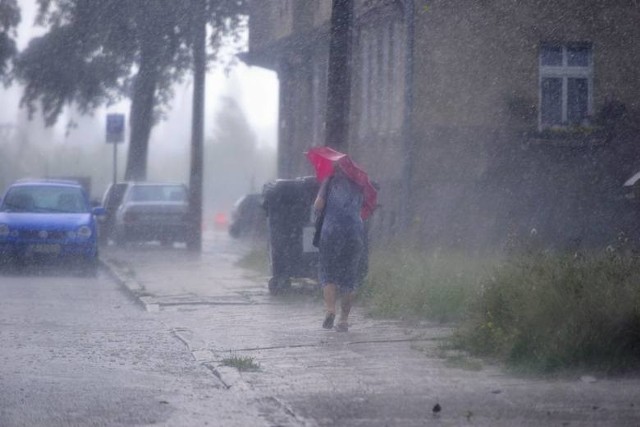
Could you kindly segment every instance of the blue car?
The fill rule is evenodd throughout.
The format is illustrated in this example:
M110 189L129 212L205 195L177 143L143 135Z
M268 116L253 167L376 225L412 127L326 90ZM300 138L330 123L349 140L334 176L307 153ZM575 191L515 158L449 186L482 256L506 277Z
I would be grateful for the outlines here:
M69 261L78 264L86 275L95 275L98 267L98 247L95 215L103 215L104 209L100 207L91 209L87 195L81 185L72 181L34 180L23 180L10 185L0 203L0 260L4 263L11 260L20 266L33 263L48 262L59 263Z

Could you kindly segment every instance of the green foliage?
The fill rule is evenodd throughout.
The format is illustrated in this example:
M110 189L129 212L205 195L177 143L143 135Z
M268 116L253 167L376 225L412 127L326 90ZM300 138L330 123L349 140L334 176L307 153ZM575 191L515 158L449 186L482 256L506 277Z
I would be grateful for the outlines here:
M168 0L89 0L39 0L40 6L38 22L49 28L49 32L31 41L18 60L18 75L27 86L23 101L33 111L38 100L48 124L54 123L66 103L76 101L82 111L90 111L100 105L107 104L130 94L132 78L145 60L159 71L157 100L165 104L171 99L171 85L180 79L191 66L191 52L192 2ZM221 1L207 0L207 20L214 29L211 38L210 58L215 58L220 46L220 40L238 33L241 27L241 14L244 10L244 1L232 0ZM139 78L149 78L142 74Z
M66 105L75 103L81 113L89 113L102 105L109 105L125 97L131 98L129 163L126 176L143 180L146 176L146 155L151 127L163 114L163 110L173 97L173 84L180 81L192 65L191 53L196 1L151 0L38 0L40 5L38 23L49 28L47 33L32 40L16 60L16 74L25 87L22 102L32 115L39 106L47 124L54 124ZM205 3L206 19L212 29L208 59L217 58L223 39L237 37L243 25L242 14L245 10L245 0L199 0Z
M8 63L17 53L16 42L15 44L16 29L21 19L20 10L16 0L0 0L0 77L8 81Z
M235 368L239 371L257 371L260 369L260 365L254 361L252 357L247 356L243 356L231 355L230 357L226 358L221 361L222 365Z
M477 354L495 357L515 365L546 371L562 368L586 366L607 369L621 369L640 362L640 261L634 257L605 254L585 256L562 256L543 253L514 260L496 269L492 277L484 283L482 292L473 305L469 315L456 334L456 341L458 345Z
M482 260L454 254L432 255L394 245L374 250L371 257L369 277L362 293L373 315L400 318L413 318L457 322L458 326L452 341L453 347L478 356L494 358L515 367L544 371L572 368L619 370L637 366L640 362L640 258L620 254L612 247L605 253L585 255L566 255L537 251L528 251L507 260L490 259Z
M265 177L260 169L266 164L275 164L275 151L271 157L257 152L257 137L253 132L243 111L233 98L224 97L215 118L214 138L205 142L205 161L209 168L205 171L207 186L206 193L215 194L221 204L218 208L228 208L242 195L260 190L260 188L251 188L252 184L264 182Z
M458 320L464 316L466 308L474 296L483 277L487 274L485 266L494 262L484 263L480 260L456 254L437 254L429 255L423 252L411 250L397 244L376 249L372 252L368 278L362 293L373 314L386 317L423 318L441 322Z
M239 267L251 270L264 275L270 274L269 255L265 244L262 248L255 247L245 254L237 263Z

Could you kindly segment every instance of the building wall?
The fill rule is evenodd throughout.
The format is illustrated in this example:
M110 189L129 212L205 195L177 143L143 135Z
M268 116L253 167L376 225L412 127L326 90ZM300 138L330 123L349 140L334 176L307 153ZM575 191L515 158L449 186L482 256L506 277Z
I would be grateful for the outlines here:
M625 104L627 123L639 123L640 98L640 5L631 1L582 0L530 1L496 0L445 0L415 1L413 15L403 9L409 2L394 0L355 0L351 120L349 151L380 185L380 207L373 219L372 232L386 236L397 233L402 215L409 213L412 229L428 247L458 247L468 249L502 248L535 234L542 242L564 248L607 243L618 230L634 228L627 211L622 211L616 197L623 179L635 172L638 132L617 125L595 138L546 139L539 134L540 43L589 42L592 50L592 129L599 113L611 105ZM255 0L251 18L251 51L271 55L281 83L280 177L293 177L312 173L302 152L324 140L330 0ZM411 127L409 135L403 121L406 105L407 15L414 18ZM405 202L405 189L410 188L410 205Z
M628 136L601 143L535 139L530 138L538 129L539 87L539 47L541 42L591 42L593 51L593 112L597 115L609 100L622 101L630 112L637 111L640 89L640 7L633 2L611 2L600 0L574 0L517 2L506 0L471 2L460 0L434 0L416 10L413 126L416 151L414 173L415 203L415 222L423 231L425 241L437 245L500 246L515 233L523 236L535 229L540 238L561 247L582 244L601 244L614 237L616 229L624 227L612 196L637 164Z
M399 221L403 173L402 126L404 111L405 34L401 2L390 0L359 0L354 4L356 17L354 30L351 120L349 151L353 158L366 169L372 171L372 177L381 187L379 198L381 206L374 219L373 229L385 233L393 233L398 227ZM280 82L279 177L286 178L313 174L312 170L303 154L310 147L324 144L325 139L328 57L328 34L331 9L331 1L299 1L291 2L288 8L279 3L258 2L253 14L250 23L252 33L256 27L255 38L261 41L250 46L254 51L270 50L276 58L275 68L278 72ZM280 15L281 10L293 15L293 23L289 25L286 17ZM279 33L273 28L279 25L283 27Z
M303 153L311 147L324 144L324 126L326 98L327 59L328 51L323 45L316 48L308 50L294 62L292 61L280 66L279 76L280 84L279 161L279 178L289 178L314 174Z
M416 10L415 59L416 78L414 87L416 104L415 117L425 125L446 125L454 123L458 126L483 125L487 123L510 124L514 112L510 107L511 101L523 100L537 107L538 46L541 41L590 41L594 45L595 89L596 104L601 104L607 96L617 98L635 108L639 106L640 81L637 77L640 33L640 6L632 2L613 2L601 0L572 0L516 2L509 0L470 2L462 0L433 0L427 9Z
M275 41L289 36L293 30L293 6L294 0L250 0L250 19L249 50L254 52L264 48Z
M327 25L330 20L332 1L326 0L250 0L250 22L249 51L258 51L279 40L302 33L307 32L312 29Z
M403 188L405 161L404 132L406 39L406 28L404 20L404 11L400 2L392 1L356 2L357 17L355 25L353 48L351 123L349 151L356 161L360 163L369 171L371 176L380 186L379 197L380 206L372 220L371 228L376 235L393 236L400 228L404 209Z

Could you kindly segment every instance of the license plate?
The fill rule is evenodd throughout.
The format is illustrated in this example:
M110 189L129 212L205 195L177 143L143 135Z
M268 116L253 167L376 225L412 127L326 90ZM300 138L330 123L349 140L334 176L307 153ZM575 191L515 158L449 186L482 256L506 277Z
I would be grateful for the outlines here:
M59 254L61 249L60 245L54 244L34 244L29 247L29 252L36 254Z

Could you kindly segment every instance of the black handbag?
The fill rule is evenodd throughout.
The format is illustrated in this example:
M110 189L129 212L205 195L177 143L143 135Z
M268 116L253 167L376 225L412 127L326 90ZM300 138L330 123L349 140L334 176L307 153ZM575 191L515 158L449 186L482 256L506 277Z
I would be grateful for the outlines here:
M322 227L324 221L325 209L323 209L320 214L316 217L315 224L315 231L312 243L314 247L319 247Z
M315 220L315 231L312 243L315 247L319 248L321 233L325 215L330 189L331 181L327 182L328 188L325 197L325 201L324 206L321 212L317 216ZM331 178L328 179L331 180Z

